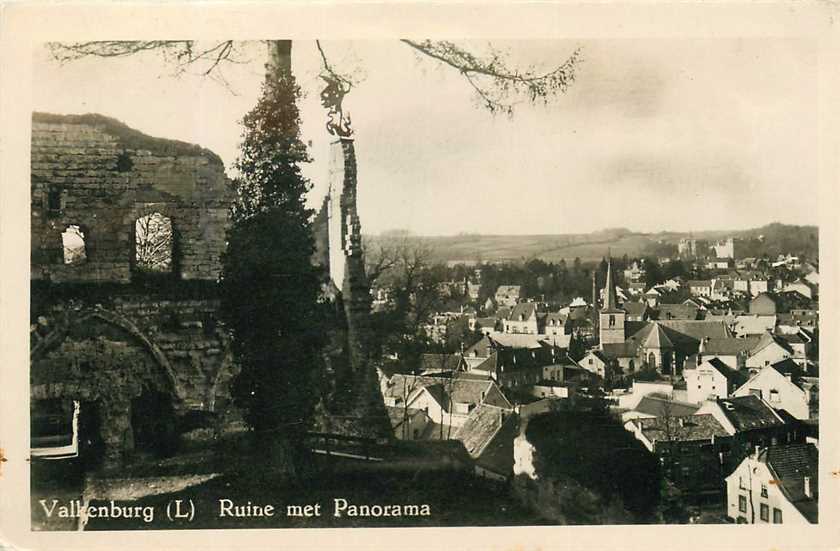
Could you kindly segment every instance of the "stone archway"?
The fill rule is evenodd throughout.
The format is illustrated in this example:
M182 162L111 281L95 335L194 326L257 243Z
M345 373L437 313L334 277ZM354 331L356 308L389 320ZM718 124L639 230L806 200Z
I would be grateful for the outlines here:
M132 408L136 408L140 398L151 393L170 403L171 407L161 410L174 412L174 407L181 402L172 367L163 352L129 320L118 314L99 308L66 314L58 327L32 347L30 355L31 369L31 396L35 405L38 400L60 398L78 400L86 407L97 411L96 425L101 433L87 438L81 434L80 442L90 439L102 441L105 466L119 465L122 459L133 452L135 447L135 433L132 420L143 419L143 415L132 415Z
M128 318L112 311L97 307L92 309L79 311L74 315L69 315L64 318L58 327L32 345L30 352L30 362L34 361L47 350L52 348L66 338L72 324L80 324L92 319L98 319L118 327L137 340L145 347L155 360L165 372L175 392L175 396L179 401L183 398L177 394L177 387L175 373L168 359L161 349L132 322Z

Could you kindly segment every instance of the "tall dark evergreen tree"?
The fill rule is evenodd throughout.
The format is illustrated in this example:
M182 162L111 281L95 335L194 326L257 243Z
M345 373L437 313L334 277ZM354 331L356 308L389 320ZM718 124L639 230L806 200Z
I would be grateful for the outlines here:
M258 104L243 119L243 141L236 167L241 175L234 181L235 200L231 209L232 225L228 233L228 247L224 255L221 282L223 316L232 334L233 352L241 370L234 382L233 395L263 449L271 454L271 464L293 477L297 472L304 433L309 427L318 395L316 383L323 343L322 306L319 302L320 270L310 262L315 246L310 224L314 213L305 206L305 195L311 184L301 174L300 165L310 159L300 137L298 101L300 92L287 62L268 65L268 72Z

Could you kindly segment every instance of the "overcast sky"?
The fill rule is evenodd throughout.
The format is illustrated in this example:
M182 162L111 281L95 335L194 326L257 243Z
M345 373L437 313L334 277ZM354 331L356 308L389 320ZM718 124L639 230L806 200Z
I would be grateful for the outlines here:
M365 78L344 101L353 118L359 167L359 206L363 232L374 233L398 228L432 236L458 233L511 234L578 233L619 226L638 231L740 229L775 222L817 224L817 67L814 47L804 40L691 40L504 42L495 45L511 53L511 63L551 68L580 46L583 56L576 83L548 106L519 105L514 117L493 116L478 106L469 85L455 72L395 41L322 43L338 70L357 72ZM117 59L88 59L60 65L41 49L35 59L33 109L61 114L94 112L112 116L150 135L196 143L217 152L230 169L240 137L239 120L255 102L263 74L265 47L257 42L245 48L241 63L223 68L230 88L198 75L172 76L173 68L155 53ZM304 140L311 141L314 161L305 171L313 181L312 204L318 204L326 189L328 135L324 129L325 115L319 103L318 56L314 41L294 42L293 69L307 96L301 104ZM465 44L481 53L487 44Z

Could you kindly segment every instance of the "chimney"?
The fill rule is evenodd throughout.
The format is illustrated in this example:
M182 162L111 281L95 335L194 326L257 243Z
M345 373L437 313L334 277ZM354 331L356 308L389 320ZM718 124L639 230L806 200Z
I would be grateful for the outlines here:
M812 493L811 484L811 477L809 476L805 476L804 479L804 492L806 496L806 497L811 498L813 497Z

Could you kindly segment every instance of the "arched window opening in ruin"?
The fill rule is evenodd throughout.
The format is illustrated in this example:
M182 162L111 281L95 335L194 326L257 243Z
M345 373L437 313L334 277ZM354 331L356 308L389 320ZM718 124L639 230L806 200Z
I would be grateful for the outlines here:
M157 212L156 212L137 219L135 223L135 256L137 268L142 271L156 273L162 273L171 271L172 267L173 235L171 219Z
M76 264L84 262L86 259L85 235L78 225L69 225L62 234L63 256L64 264Z

